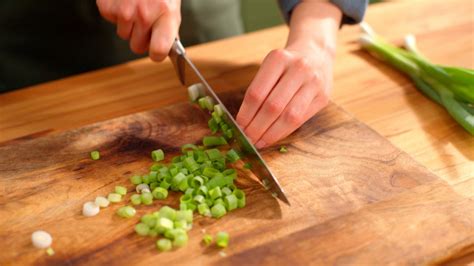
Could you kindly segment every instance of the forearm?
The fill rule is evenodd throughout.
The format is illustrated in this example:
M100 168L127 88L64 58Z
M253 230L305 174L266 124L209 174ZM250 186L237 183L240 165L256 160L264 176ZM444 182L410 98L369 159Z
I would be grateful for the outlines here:
M291 48L302 49L308 51L318 49L322 49L326 51L332 56L335 54L337 34L342 17L342 14L339 8L327 1L311 0L305 0L296 6L292 13L290 24L290 31L287 42L287 48Z

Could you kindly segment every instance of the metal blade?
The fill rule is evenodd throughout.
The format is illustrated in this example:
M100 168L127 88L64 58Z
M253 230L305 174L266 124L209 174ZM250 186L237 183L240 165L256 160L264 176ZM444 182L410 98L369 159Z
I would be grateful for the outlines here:
M214 101L215 104L220 104L224 112L224 118L229 126L233 126L234 136L234 141L230 144L235 148L245 154L248 161L252 166L251 170L262 182L267 189L271 191L273 195L290 206L290 204L286 196L277 179L270 170L255 147L249 140L241 128L237 124L232 116L202 75L188 57L186 56L184 48L178 39L175 42L171 50L169 55L180 81L184 85L189 86L197 83L201 83L205 89L204 94L211 97Z

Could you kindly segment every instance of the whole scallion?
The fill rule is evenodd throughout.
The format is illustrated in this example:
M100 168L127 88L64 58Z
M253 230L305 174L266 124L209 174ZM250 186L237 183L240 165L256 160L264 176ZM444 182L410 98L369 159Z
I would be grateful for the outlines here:
M430 62L421 54L416 46L416 38L412 35L408 35L405 39L405 46L406 50L399 48L390 44L374 33L368 24L362 23L361 26L364 33L360 40L363 47L406 74L413 80L417 88L434 101L443 106L454 119L467 131L474 136L474 71L469 69L436 65Z

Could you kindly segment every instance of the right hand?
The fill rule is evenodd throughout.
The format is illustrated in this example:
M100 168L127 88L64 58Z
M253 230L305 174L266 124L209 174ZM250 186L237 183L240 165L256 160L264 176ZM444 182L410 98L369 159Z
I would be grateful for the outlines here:
M129 40L131 50L136 53L141 54L149 51L150 58L154 61L163 61L167 56L175 39L178 35L181 18L180 10L181 0L97 0L97 6L102 16L109 21L117 25L117 33L122 39Z

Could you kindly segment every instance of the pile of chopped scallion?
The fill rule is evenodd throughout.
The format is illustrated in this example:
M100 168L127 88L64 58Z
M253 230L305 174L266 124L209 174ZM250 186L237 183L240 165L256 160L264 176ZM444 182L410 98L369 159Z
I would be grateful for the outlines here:
M242 157L239 151L229 148L225 153L216 147L227 145L234 135L233 128L226 123L223 117L223 108L219 105L214 105L211 98L207 96L200 97L202 87L198 84L188 88L191 100L198 103L201 108L210 112L211 116L208 125L214 135L203 137L202 145L186 144L181 147L181 155L175 156L170 163L159 163L165 159L164 150L158 149L151 152L154 163L147 174L130 176L130 181L136 188L137 193L130 196L130 205L124 206L117 210L117 215L124 218L134 217L137 211L131 206L152 205L155 200L162 200L167 198L170 191L181 192L179 210L164 205L157 211L143 215L135 228L136 233L141 236L160 237L156 242L157 249L161 251L170 250L174 247L182 247L188 243L188 232L192 227L193 213L196 212L203 216L215 218L221 218L229 212L246 206L246 196L244 191L236 187L234 181L237 177L237 171L228 164L236 162ZM88 202L84 204L83 213L87 216L96 215L101 207L107 207L109 202L116 203L122 201L127 192L126 188L122 186L116 186L114 192L105 197L97 197L95 202ZM223 248L228 246L229 236L227 232L219 232L216 237L216 246ZM207 234L203 238L203 242L207 245L211 243L214 238ZM245 168L250 168L250 164L246 164ZM92 156L93 160L98 157Z

